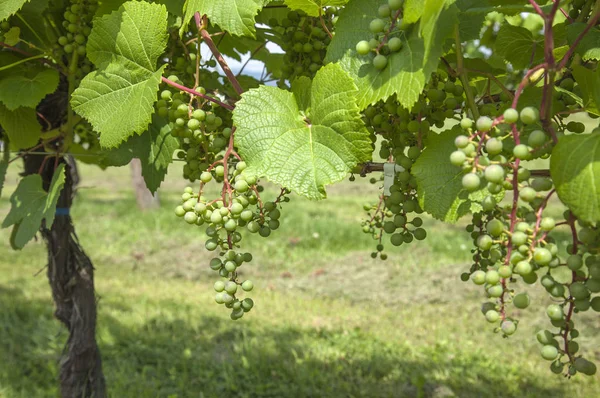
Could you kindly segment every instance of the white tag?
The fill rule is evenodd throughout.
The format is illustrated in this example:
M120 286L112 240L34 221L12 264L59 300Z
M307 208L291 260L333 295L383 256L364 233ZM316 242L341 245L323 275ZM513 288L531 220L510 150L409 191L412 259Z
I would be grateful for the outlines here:
M403 167L394 163L389 163L384 163L383 167L384 173L384 196L390 196L391 192L390 193L390 188L393 184L395 179L395 174L406 170Z

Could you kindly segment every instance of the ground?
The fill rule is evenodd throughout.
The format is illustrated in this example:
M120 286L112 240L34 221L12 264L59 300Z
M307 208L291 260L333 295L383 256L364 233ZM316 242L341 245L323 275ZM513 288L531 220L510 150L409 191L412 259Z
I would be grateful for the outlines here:
M542 359L533 333L549 324L544 310L549 301L538 286L518 286L533 297L531 308L514 313L522 318L517 334L507 340L496 334L479 311L484 298L481 289L458 278L469 266L469 241L464 222L450 226L426 219L427 240L392 249L390 244L388 261L370 259L375 243L361 231L362 204L376 198L376 188L363 179L330 188L328 200L312 202L296 197L282 209L281 228L267 239L245 236L244 246L255 256L251 264L242 266L243 277L253 279L255 308L240 321L231 321L227 309L214 303L212 286L217 276L207 267L211 254L204 249L202 229L189 226L174 216L173 209L185 185L175 164L161 193L162 210L143 214L137 210L127 167L104 172L92 167L82 167L82 181L72 213L81 243L96 265L96 285L99 298L98 337L111 397L569 397L600 397L600 378L579 376L571 380L550 373L548 362ZM0 230L0 398L57 397L57 363L67 332L54 319L50 293L45 274L45 248L39 239L20 252L10 250L7 230ZM587 313L577 316L582 353L600 363L599 315ZM16 185L18 168L14 162L0 204L0 219L8 212L8 197Z

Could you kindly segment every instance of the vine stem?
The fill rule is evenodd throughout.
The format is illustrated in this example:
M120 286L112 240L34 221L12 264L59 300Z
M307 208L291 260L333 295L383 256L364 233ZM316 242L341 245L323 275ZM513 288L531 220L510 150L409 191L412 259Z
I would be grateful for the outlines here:
M570 295L567 300L568 300L568 305L567 314L565 320L565 326L564 333L562 334L564 345L564 349L565 353L568 357L570 362L572 363L574 362L573 355L569 351L568 347L569 343L568 338L570 332L570 328L569 324L573 314L574 306L574 298ZM571 230L573 246L573 254L576 254L578 250L578 240L577 231L575 225L575 217L571 213L567 222ZM571 273L572 283L577 279L576 271L572 271Z
M202 93L179 84L168 79L162 76L162 81L167 84L180 90L192 95L197 96L217 104L228 110L232 111L235 107Z
M538 233L539 233L542 216L543 212L547 206L548 202L552 195L556 192L553 188L547 195L544 199L536 213L536 222L532 236L534 237L530 246L531 252L535 246L542 239L536 239Z
M205 29L208 24L206 14L202 18L197 11L194 16L196 24L202 38L209 48L215 57L217 61L225 73L228 79L232 85L237 94L240 95L244 92L236 77L233 73L212 39L210 34Z
M531 76L536 72L541 69L547 69L547 63L542 63L528 70L528 71L517 88L512 102L511 107L516 109L518 102L520 96L527 85Z
M392 22L389 29L388 29L380 43L376 49L376 51L378 54L381 49L388 41L390 33L392 32L396 25L399 17L400 17L402 10L403 9L400 9L394 14Z

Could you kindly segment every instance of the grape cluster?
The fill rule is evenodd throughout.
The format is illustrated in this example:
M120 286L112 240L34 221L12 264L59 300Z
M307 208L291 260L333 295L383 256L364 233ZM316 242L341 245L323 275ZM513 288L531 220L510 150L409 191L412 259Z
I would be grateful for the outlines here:
M600 312L600 296L591 297L600 291L600 234L596 227L577 220L571 212L565 211L562 222L544 214L548 201L554 192L553 182L546 174L537 175L527 168L525 161L548 157L555 143L552 135L559 138L566 129L579 134L585 129L577 122L564 123L559 118L549 126L552 131L545 131L539 119L539 110L528 106L519 111L508 107L496 119L481 115L476 121L466 118L462 119L458 128L467 133L458 135L455 140L456 150L450 156L450 162L464 170L462 185L467 192L480 191L484 193L480 202L481 211L473 215L472 223L466 227L474 242L473 263L469 271L460 277L465 281L471 279L475 284L483 286L486 294L492 301L484 304L482 310L487 321L496 325L496 330L508 336L516 332L518 321L506 313L509 304L520 310L530 305L529 295L523 291L518 293L512 286L520 281L529 286L539 281L554 302L545 309L550 322L558 331L542 330L536 337L542 345L541 354L543 358L552 361L551 370L557 373L565 372L570 376L578 372L590 375L596 372L596 365L581 357L576 339L579 335L573 320L573 314L590 309ZM560 225L569 227L574 237L573 243L567 247L567 256L562 256L552 233ZM505 205L501 201L508 191L513 191L513 202Z
M403 0L388 0L387 3L379 6L378 11L379 18L373 19L369 25L369 29L375 36L368 40L363 40L357 43L355 48L358 55L365 56L373 54L371 61L373 66L379 70L385 69L388 63L388 56L393 53L399 52L403 46L403 40L406 34L405 31L407 27L402 21L400 17L402 13Z
M216 162L200 175L201 185L200 193L196 194L191 187L185 188L180 205L176 207L175 214L189 224L197 226L207 226L205 231L208 238L205 243L205 248L210 251L219 251L219 256L211 260L209 266L227 281L217 281L214 287L217 294L215 298L216 302L232 309L231 318L235 320L240 318L253 307L253 301L248 298L241 301L235 296L239 286L242 291L248 292L252 290L254 284L248 280L240 282L238 278L238 268L252 260L252 254L234 251L242 239L241 228L245 228L251 233L257 233L263 237L268 237L272 231L279 228L280 211L278 207L279 203L288 201L289 190L282 190L276 200L263 203L260 198L256 178L242 173L246 168L246 163L237 159L225 167L224 159ZM223 196L209 202L202 194L203 187L212 181L220 182L223 186Z
M283 59L284 63L281 72L280 85L284 85L286 80L290 81L297 77L304 76L312 78L323 65L327 47L332 40L321 23L321 19L307 16L304 11L289 11L286 17L280 22L276 19L272 19L268 22L272 28L283 31L282 38L282 47L286 52ZM335 7L330 7L325 10L322 21L326 28L331 31L337 11Z
M199 104L195 109L184 94L178 92L174 94L168 87L160 93L160 97L155 106L159 116L168 118L172 127L172 135L180 139L181 150L177 154L178 158L185 160L186 164L183 169L183 177L193 182L199 179L201 174L208 169L209 165L214 162L219 153L227 147L232 133L231 123L231 115L216 104L206 101ZM168 79L179 83L179 78L172 74ZM205 93L203 87L197 87L197 91Z

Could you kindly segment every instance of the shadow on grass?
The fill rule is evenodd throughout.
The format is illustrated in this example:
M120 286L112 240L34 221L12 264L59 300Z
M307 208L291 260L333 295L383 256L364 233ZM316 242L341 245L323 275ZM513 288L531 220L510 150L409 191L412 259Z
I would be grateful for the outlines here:
M223 317L205 316L192 318L189 307L170 300L163 300L155 304L165 315L143 318L140 310L134 311L125 302L113 303L101 301L99 336L105 371L112 397L337 397L448 397L452 396L469 397L566 397L565 391L546 388L544 382L507 364L496 363L480 355L446 352L443 347L409 347L401 342L382 341L358 330L328 330L287 326L270 327L250 318L235 323ZM22 397L57 397L56 383L57 361L67 334L52 317L52 308L49 302L42 300L28 300L20 289L0 287L0 395L7 398ZM518 382L510 377L515 374L519 375Z

